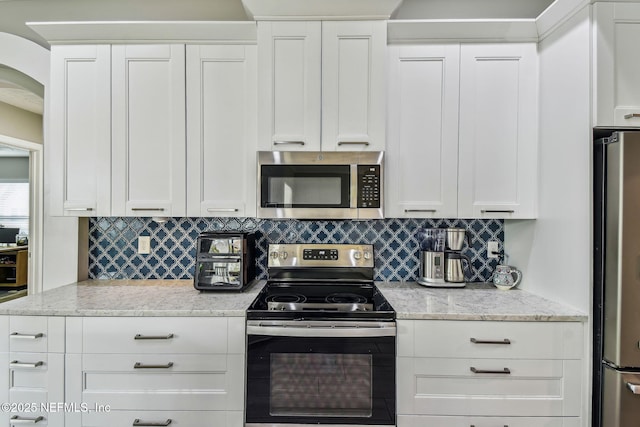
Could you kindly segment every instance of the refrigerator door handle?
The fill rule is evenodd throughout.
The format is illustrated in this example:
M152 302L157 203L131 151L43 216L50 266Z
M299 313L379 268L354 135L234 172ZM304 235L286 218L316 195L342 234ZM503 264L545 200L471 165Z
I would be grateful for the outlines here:
M635 384L630 382L626 382L626 385L629 390L634 394L636 395L640 395L640 384Z

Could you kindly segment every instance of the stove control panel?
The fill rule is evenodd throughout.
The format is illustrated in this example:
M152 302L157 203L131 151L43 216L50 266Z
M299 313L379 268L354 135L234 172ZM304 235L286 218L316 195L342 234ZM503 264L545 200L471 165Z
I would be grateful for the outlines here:
M331 244L270 244L268 251L269 255L268 262L268 267L313 267L317 266L334 267L368 267L373 268L374 264L373 249L373 245Z

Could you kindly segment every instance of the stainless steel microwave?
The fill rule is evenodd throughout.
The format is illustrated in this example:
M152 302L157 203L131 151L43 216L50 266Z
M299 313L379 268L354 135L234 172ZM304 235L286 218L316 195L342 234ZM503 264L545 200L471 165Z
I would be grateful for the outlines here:
M260 151L258 155L257 217L262 218L335 219L370 219L383 218L383 197L384 191L383 166L384 152L342 152Z

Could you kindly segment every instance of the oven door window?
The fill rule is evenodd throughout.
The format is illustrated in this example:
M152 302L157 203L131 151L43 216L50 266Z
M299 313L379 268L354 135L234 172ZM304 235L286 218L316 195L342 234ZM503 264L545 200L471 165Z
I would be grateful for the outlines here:
M293 337L248 335L246 423L281 424L394 425L395 421L395 337Z
M358 417L370 417L372 413L372 354L315 354L279 353L271 355L270 414L275 416Z
M350 208L350 165L262 165L261 170L261 207L270 208Z

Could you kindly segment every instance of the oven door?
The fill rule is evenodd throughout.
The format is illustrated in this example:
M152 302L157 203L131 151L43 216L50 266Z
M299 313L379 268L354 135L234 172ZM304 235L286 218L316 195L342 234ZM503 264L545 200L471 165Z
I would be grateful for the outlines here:
M246 425L309 425L326 424L349 425L395 425L395 322L273 321L248 321Z

